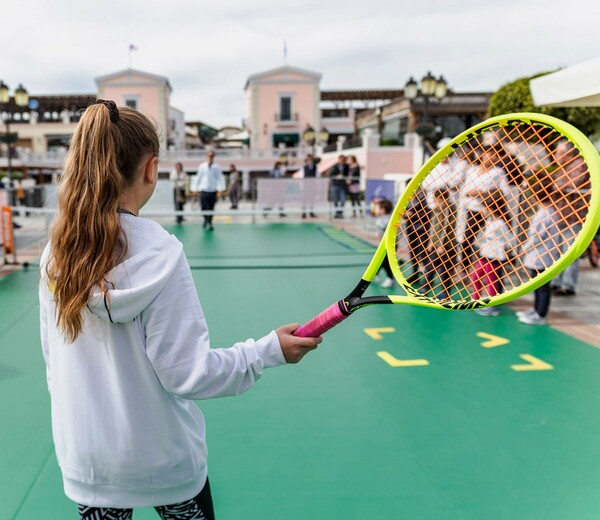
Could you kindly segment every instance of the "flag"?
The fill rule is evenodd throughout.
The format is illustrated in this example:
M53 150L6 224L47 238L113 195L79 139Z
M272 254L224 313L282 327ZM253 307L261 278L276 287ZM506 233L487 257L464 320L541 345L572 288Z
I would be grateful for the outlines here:
M131 44L129 46L129 51L137 51L138 49L135 45Z

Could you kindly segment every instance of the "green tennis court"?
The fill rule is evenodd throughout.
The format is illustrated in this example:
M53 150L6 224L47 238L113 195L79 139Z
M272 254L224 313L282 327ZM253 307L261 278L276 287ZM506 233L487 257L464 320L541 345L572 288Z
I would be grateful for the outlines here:
M600 494L596 491L600 468L600 350L550 328L521 325L508 307L498 318L483 318L468 312L436 311L414 307L381 306L364 309L327 334L322 346L298 365L269 370L255 388L240 397L200 402L208 423L209 471L218 519L497 519L596 519L600 514ZM374 248L326 224L218 224L213 235L192 224L170 228L184 243L211 332L213 347L226 346L252 336L257 337L284 323L307 320L353 288ZM39 345L37 295L38 272L34 269L20 271L0 280L0 519L76 519L76 508L63 494L60 474L53 452L44 368ZM157 518L152 510L136 510L134 518Z

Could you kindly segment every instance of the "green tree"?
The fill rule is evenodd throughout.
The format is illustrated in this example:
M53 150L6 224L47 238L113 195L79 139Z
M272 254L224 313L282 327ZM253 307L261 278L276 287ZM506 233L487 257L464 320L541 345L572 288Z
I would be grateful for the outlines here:
M488 112L490 116L519 112L528 112L541 113L553 116L568 122L582 131L586 135L598 134L600 130L600 107L562 107L534 106L529 85L530 80L549 73L545 72L528 77L518 79L503 86L491 96Z

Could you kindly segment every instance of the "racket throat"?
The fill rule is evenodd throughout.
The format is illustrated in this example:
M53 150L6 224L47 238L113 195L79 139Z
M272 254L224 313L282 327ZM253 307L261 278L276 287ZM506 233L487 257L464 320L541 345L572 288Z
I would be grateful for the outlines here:
M359 309L366 306L376 304L389 304L393 303L388 296L373 296L364 298L363 295L368 287L370 286L371 282L361 279L357 285L348 295L348 296L339 302L341 312L346 316Z

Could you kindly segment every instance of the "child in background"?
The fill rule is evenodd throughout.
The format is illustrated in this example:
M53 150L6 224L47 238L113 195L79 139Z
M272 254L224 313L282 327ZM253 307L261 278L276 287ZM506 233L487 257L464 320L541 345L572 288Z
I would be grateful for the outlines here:
M433 200L435 207L432 214L428 245L424 265L425 284L421 287L420 292L424 294L433 289L433 282L437 273L439 279L438 288L441 284L442 290L436 296L440 301L449 299L455 260L456 221L451 203L451 195L449 189L444 186L432 191Z
M529 269L531 277L536 276L542 272L560 257L562 244L561 235L562 231L560 223L562 219L552 203L556 186L549 174L534 180L531 190L538 203L537 211L533 217L528 233L528 239L522 249L522 257L523 265ZM516 313L520 322L532 325L543 325L547 323L547 314L550 306L551 296L551 281L534 290L534 308Z
M41 262L40 305L41 341L51 399L53 439L66 495L78 505L80 518L131 518L133 507L154 507L162 519L214 518L208 474L204 416L193 400L240 394L249 389L268 368L298 361L322 340L293 336L296 324L283 326L257 341L250 339L228 348L210 349L209 332L182 244L156 223L137 215L156 189L159 141L156 129L143 113L101 99L85 110L75 131L59 187L58 210Z
M374 209L376 220L375 224L378 230L380 237L383 236L388 224L393 207L391 201L384 198L376 201ZM383 260L380 270L383 268L387 275L385 279L381 284L381 288L391 288L394 284L393 274L387 255L386 255Z
M515 238L509 226L510 219L508 213L506 198L501 190L497 189L490 192L483 202L487 216L483 229L478 239L478 251L479 257L474 267L471 277L473 288L473 299L478 300L481 296L482 288L490 298L498 294L499 277L502 270L502 263L508 259L507 252L513 246ZM474 311L481 316L495 316L500 313L496 307L485 307Z

